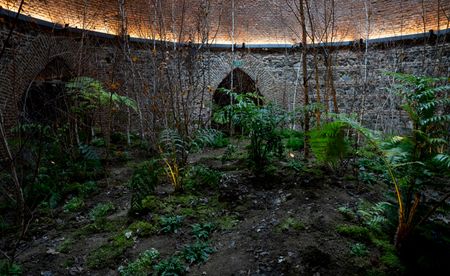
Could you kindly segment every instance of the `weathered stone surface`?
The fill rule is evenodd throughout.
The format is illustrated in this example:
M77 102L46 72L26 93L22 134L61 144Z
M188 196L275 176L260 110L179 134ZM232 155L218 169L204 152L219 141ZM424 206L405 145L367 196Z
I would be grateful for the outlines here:
M284 106L291 111L295 92L298 106L302 106L301 70L297 70L301 64L300 50L293 49L275 50L240 50L234 54L227 50L200 51L187 47L174 51L157 47L153 49L153 43L131 43L129 57L124 56L124 52L117 40L87 36L82 39L76 34L62 32L56 33L26 24L19 24L0 63L0 109L7 128L16 123L19 113L18 107L23 95L29 88L30 84L50 62L56 58L63 60L75 76L80 75L90 76L102 81L108 89L115 90L139 100L146 131L151 133L161 121L160 100L168 97L160 93L167 93L169 88L165 74L167 68L176 73L177 61L182 60L181 64L183 83L188 83L189 76L195 78L199 84L186 103L186 110L190 110L193 120L209 121L213 93L225 77L232 71L232 60L240 60L240 69L249 75L256 83L257 88L268 100ZM396 132L409 127L406 116L400 109L398 100L388 91L393 81L383 74L387 71L404 72L422 75L448 76L450 72L450 46L449 42L431 43L422 41L413 43L403 43L376 45L369 45L367 54L359 46L333 49L333 64L334 78L340 111L348 113L362 113L363 120L366 125L379 129ZM319 49L319 75L322 100L324 99L326 69ZM10 24L0 24L0 48L9 31ZM310 98L315 99L315 79L310 75ZM313 61L310 53L308 62L309 72L313 72ZM139 127L136 114L132 120L135 128ZM98 123L103 124L105 120L100 119ZM123 127L119 120L117 126ZM330 98L329 106L333 105Z

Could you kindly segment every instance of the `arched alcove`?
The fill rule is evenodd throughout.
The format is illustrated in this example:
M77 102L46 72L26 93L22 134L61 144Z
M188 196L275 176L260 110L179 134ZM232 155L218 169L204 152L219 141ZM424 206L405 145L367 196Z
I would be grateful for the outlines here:
M213 113L217 110L231 104L231 100L230 96L223 92L222 89L232 90L233 92L238 94L249 93L254 93L258 94L262 98L255 98L254 102L259 105L263 104L262 96L257 86L255 81L247 74L243 70L236 68L226 76L218 86L213 96ZM229 131L229 126L221 125L213 122L211 127L227 132ZM239 131L237 128L235 131Z
M45 67L33 80L24 92L21 100L19 103L20 117L20 121L24 123L38 123L50 125L56 124L65 117L69 107L69 103L66 102L67 99L65 90L65 86L72 76L72 72L65 62L60 58L55 58L45 66Z
M254 80L247 74L243 71L238 68L233 70L233 72L228 74L222 81L218 86L213 96L214 105L222 107L230 104L230 97L224 93L221 92L221 89L225 89L232 90L236 93L255 93L261 95L258 89Z

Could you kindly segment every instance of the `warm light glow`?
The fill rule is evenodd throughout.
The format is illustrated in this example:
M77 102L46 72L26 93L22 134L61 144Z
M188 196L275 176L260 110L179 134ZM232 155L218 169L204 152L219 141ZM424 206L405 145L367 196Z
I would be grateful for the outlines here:
M345 15L342 22L337 21L337 33L333 38L333 42L353 41L368 38L372 39L377 38L392 37L426 32L431 29L445 29L449 26L448 21L443 15L439 17L441 22L438 22L438 17L430 9L426 14L426 26L423 25L422 11L417 9L417 14L402 14L400 10L397 14L377 14L372 20L369 33L367 35L367 28L363 11L355 10L357 14ZM63 25L67 24L71 27L115 35L119 31L116 6L106 0L101 6L95 0L88 3L85 16L82 15L81 1L66 2L62 6L60 1L52 0L47 1L26 1L22 14L38 19ZM297 23L287 16L284 23L272 22L268 19L255 18L253 22L244 16L246 10L240 10L241 14L236 27L235 43L239 45L243 43L250 46L255 44L282 45L298 43L300 39L298 38ZM165 35L158 35L156 31L152 31L151 18L144 9L140 9L141 1L130 2L130 6L135 4L133 12L128 12L128 31L131 37L138 38L172 41L178 41L177 29L167 25ZM231 44L232 40L228 24L224 16L216 38L208 43L221 44ZM183 38L184 42L198 39L198 36L190 37L187 32L195 32L196 28L193 18L189 18L184 29L188 30ZM0 0L0 6L16 13L21 1L15 0ZM273 20L279 18L281 14L273 14ZM391 22L401 22L401 26L397 26ZM405 13L410 12L412 9L405 9ZM264 5L263 1L258 5ZM290 24L289 27L282 24ZM415 4L411 2L410 7ZM376 6L380 9L384 7ZM271 14L266 12L266 16Z

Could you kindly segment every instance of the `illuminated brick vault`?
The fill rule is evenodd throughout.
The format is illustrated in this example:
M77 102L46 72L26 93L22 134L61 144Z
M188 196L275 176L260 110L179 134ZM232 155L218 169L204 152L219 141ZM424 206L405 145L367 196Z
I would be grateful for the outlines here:
M20 19L16 26L14 18L20 4L19 0L0 0L0 47L6 50L0 64L0 112L7 128L14 126L20 116L20 103L32 84L41 77L50 64L64 64L74 76L89 76L102 81L107 88L139 99L141 110L140 119L132 120L148 127L145 131L152 132L152 127L159 121L157 95L165 97L170 89L177 89L182 97L187 89L181 84L174 88L166 74L170 68L182 68L181 80L192 78L198 81L194 97L187 102L186 110L193 110L192 115L198 121L211 122L213 94L236 67L254 82L255 86L268 102L275 102L289 110L304 104L302 97L301 47L291 46L301 42L297 8L298 0L235 0L233 9L231 0L105 0L26 0L21 14L29 17ZM421 1L417 0L325 0L315 1L309 0L308 33L315 33L314 42L335 42L311 49L320 49L308 51L307 64L309 72L317 72L318 79L310 78L309 97L314 100L318 90L322 97L322 103L331 108L337 103L340 112L351 113L362 111L361 118L366 125L389 132L396 132L409 128L408 121L389 89L393 81L384 75L386 71L405 72L421 75L450 76L450 55L449 32L450 1L438 0ZM183 42L175 49L171 45L157 43L153 44L155 40ZM190 45L185 42L205 42L214 46ZM229 44L233 41L239 46L233 53ZM259 44L255 47L241 48L242 44ZM336 103L328 96L335 89ZM6 42L11 29L15 29L10 40ZM100 33L83 32L79 30L92 30ZM126 35L144 39L127 39ZM310 44L314 37L308 36ZM181 67L174 66L177 61Z
M129 34L133 37L183 41L198 41L207 36L212 43L229 43L233 40L232 15L234 10L234 39L235 43L260 44L292 44L300 41L300 32L297 17L298 0L235 0L234 9L231 0L127 0L124 8ZM405 35L449 28L450 1L440 0L370 0L337 0L333 1L309 1L310 13L316 33L320 33L315 41L339 41ZM27 0L24 5L23 13L32 17L72 27L93 30L110 34L118 34L120 27L119 0ZM8 10L17 11L20 0L0 0L0 6ZM334 21L333 30L323 31ZM198 31L206 26L207 34Z

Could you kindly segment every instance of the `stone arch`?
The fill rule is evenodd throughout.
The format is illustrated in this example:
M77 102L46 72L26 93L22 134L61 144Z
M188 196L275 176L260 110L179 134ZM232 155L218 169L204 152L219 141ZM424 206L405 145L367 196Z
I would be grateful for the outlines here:
M18 103L21 99L24 93L28 90L35 79L46 67L51 62L56 58L61 59L73 72L76 62L77 45L66 39L60 39L53 37L43 35L35 38L32 42L24 44L14 50L14 54L2 68L3 72L0 77L0 95L1 97L0 104L6 130L10 129L16 123L19 116L19 107Z
M265 65L254 57L250 55L244 55L238 59L242 64L237 67L241 70L255 81L256 87L268 102L279 102L279 94L277 82L273 75L265 69ZM212 91L215 91L223 80L235 69L232 65L232 54L222 54L221 56L215 57L211 60L210 79L210 87Z
M57 57L52 59L30 84L27 89L18 100L19 114L19 120L21 123L26 122L35 122L48 124L52 124L65 117L65 115L68 111L66 92L65 86L68 81L74 77L74 72L66 63L64 59Z

